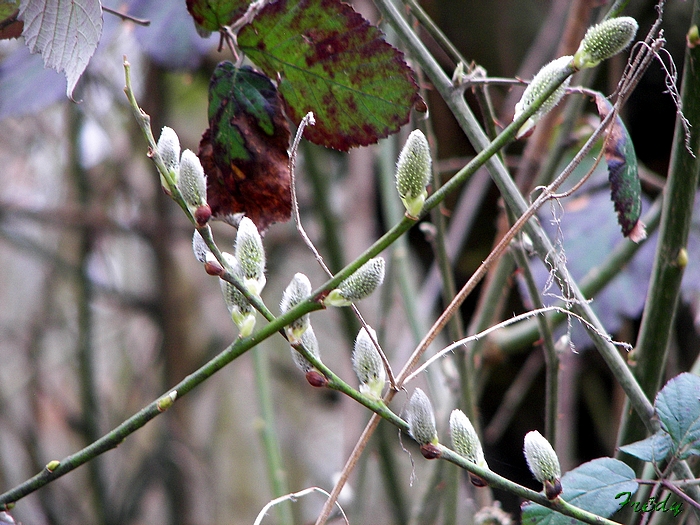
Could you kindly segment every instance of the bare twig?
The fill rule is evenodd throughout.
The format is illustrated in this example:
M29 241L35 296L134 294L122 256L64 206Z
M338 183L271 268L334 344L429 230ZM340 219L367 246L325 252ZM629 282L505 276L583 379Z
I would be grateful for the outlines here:
M261 525L264 518L268 510L274 506L286 501L290 501L295 502L300 498L315 492L319 492L329 497L329 495L326 491L318 487L311 487L300 491L276 498L266 504L259 513L253 525ZM339 503L335 502L346 524L349 524L348 518Z
M118 11L107 7L102 4L102 10L107 13L114 15L122 19L122 20L129 21L142 26L148 26L151 24L150 20L142 19L137 18L127 14L122 13Z
M298 127L294 140L290 149L289 160L289 167L291 183L292 212L297 230L302 239L314 256L317 262L328 276L332 278L335 276L325 263L322 257L311 240L308 236L302 224L299 209L296 187L296 159L298 155L298 149L306 126L315 124L314 116L312 112L308 112L301 121ZM352 304L352 309L361 324L365 329L381 358L388 377L391 389L398 390L395 377L389 361L376 339L368 328L367 324L356 305Z

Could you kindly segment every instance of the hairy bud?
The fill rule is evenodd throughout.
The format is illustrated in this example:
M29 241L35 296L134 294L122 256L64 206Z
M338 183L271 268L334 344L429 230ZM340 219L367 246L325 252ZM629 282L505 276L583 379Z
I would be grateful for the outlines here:
M574 56L574 65L577 69L590 68L611 57L623 51L631 42L635 36L638 29L638 22L633 17L618 17L606 20L588 29Z
M427 196L426 187L430 180L432 163L429 145L423 133L419 130L414 130L409 136L398 158L396 169L396 187L409 216L415 218L420 214Z
M572 56L563 56L549 63L542 67L525 90L519 102L515 105L514 120L534 104L535 100L551 87L556 78L563 70L568 69L573 73L571 65L573 58ZM520 138L530 131L541 118L559 103L569 85L570 77L567 78L545 101L538 109L523 125L518 132L517 137Z
M157 151L162 160L169 172L172 181L177 182L179 176L180 164L180 146L179 139L175 131L171 128L167 127L163 127L162 131L157 143Z
M236 240L234 246L234 254L239 263L243 273L244 283L247 289L254 295L259 295L266 283L265 270L265 254L262 240L257 228L251 219L247 217L243 217L238 226L238 230Z
M416 388L410 399L406 412L406 418L409 428L409 433L413 439L421 445L434 444L438 444L438 439L433 409L430 401L426 394L419 388Z
M211 260L215 260L215 258L199 232L195 230L193 235L192 244L193 253L198 261L203 264Z
M528 466L534 477L544 485L546 496L550 499L556 498L562 491L560 480L561 474L560 464L557 455L550 443L537 431L531 431L524 437L524 453Z
M379 353L372 340L372 338L376 341L376 332L369 326L366 330L363 326L357 335L352 356L352 362L353 368L360 382L360 392L378 399L380 398L386 381L386 374L383 362Z
M320 361L320 354L318 342L312 327L309 325L301 335L299 342L306 350ZM290 346L293 360L296 366L303 372L307 374L311 371L316 369L311 362L292 346Z
M280 304L280 312L284 314L309 296L312 290L310 281L307 276L302 273L296 273L284 292ZM285 332L290 343L294 344L298 342L310 325L310 317L308 313L303 315L285 327Z
M225 303L233 321L238 328L240 337L248 337L252 332L256 322L255 313L251 305L241 291L234 285L224 279L220 279L220 284ZM223 256L227 263L231 268L231 274L243 283L243 273L239 263L234 256L224 251Z
M177 183L177 186L185 202L193 213L199 208L206 205L206 179L202 165L197 155L187 148L182 154L180 162L180 176Z
M385 263L383 257L378 257L369 260L364 264L354 273L328 294L324 301L327 306L347 306L370 295L383 282L385 271Z
M469 418L460 409L456 409L452 411L449 422L451 437L454 450L464 458L482 468L488 468L479 438Z

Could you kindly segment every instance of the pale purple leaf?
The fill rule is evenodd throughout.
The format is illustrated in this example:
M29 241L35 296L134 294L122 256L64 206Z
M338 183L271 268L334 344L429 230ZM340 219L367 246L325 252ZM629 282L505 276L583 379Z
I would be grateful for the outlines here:
M100 0L20 0L20 17L24 22L23 34L27 45L32 53L41 53L46 67L65 72L67 83L66 93L71 99L77 82L95 51L101 37L103 21Z

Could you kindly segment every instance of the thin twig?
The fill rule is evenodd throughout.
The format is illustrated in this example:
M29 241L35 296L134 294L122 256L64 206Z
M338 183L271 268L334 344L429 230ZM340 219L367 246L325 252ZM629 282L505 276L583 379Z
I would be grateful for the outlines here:
M607 340L612 344L631 351L632 347L629 343L613 341L607 334L602 333L582 317L568 309L557 306L548 306L523 313L496 324L477 334L466 337L449 345L438 352L433 356L427 360L406 377L402 384L403 385L412 380L419 374L424 371L437 360L447 354L459 347L482 338L495 331L518 322L524 320L553 311L558 311L576 319L586 326L590 330L596 332L599 336Z
M253 525L261 525L264 518L268 510L274 506L286 501L296 502L300 498L315 492L319 492L327 496L330 496L328 492L318 487L311 487L303 490L273 499L264 506L259 513ZM348 519L343 509L340 504L336 502L338 508L345 521L345 523L349 525Z
M303 134L304 130L307 125L315 125L315 120L313 112L308 112L302 119L297 130L290 150L289 159L289 166L291 185L292 212L297 230L303 241L310 250L318 263L324 271L331 279L335 276L325 263L322 257L311 240L308 236L302 224L301 219L296 189L296 159L298 155L298 150ZM356 305L352 304L352 309L361 324L365 329L382 360L391 388L395 390L398 389L395 377L389 361L375 337L372 334L367 324Z
M127 14L125 14L110 8L102 5L102 9L103 11L116 16L122 19L122 20L129 21L142 26L148 26L152 23L150 20L142 19L137 18Z

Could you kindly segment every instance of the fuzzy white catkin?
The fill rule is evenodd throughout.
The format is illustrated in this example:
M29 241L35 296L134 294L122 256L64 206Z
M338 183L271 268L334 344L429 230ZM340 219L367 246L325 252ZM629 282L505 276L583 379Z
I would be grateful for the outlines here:
M563 56L543 66L533 79L525 90L519 102L515 105L514 116L514 121L534 104L535 100L551 87L554 80L564 69L569 69L573 72L571 67L573 56ZM518 132L517 136L520 137L526 133L547 113L558 104L565 93L570 81L570 75L545 101L527 121L523 125Z
M255 325L255 312L245 296L237 287L224 279L220 279L220 286L228 310L233 321L239 329L241 337L246 337L252 333ZM231 275L243 282L243 273L238 262L232 254L225 252L221 254L231 269Z
M371 338L377 339L376 333L370 326L361 328L356 338L352 358L353 369L359 379L361 392L376 397L380 397L383 388L386 381L386 373L382 359Z
M535 478L544 484L546 480L550 482L560 479L561 474L560 464L557 455L550 443L537 431L531 431L524 437L524 454L529 468Z
M309 325L300 337L300 342L304 347L307 350L320 361L320 353L317 339L313 330L313 327ZM295 364L302 372L307 373L314 369L313 364L293 347L290 346L292 357Z
M420 388L416 388L412 396L409 401L406 416L410 434L416 442L422 445L433 443L437 443L438 439L437 434L434 414L431 402L427 396Z
M311 284L307 276L302 273L296 273L284 292L280 304L280 310L283 315L311 294L312 289ZM307 313L298 318L284 328L290 342L294 343L300 339L309 326L310 315Z
M454 450L469 461L481 467L488 468L484 456L483 450L477 434L469 418L460 409L454 409L451 414L449 423L452 442Z
M157 143L157 151L166 167L169 169L176 179L179 174L180 154L180 146L179 139L176 133L173 129L166 126L162 130Z
M266 265L266 261L264 248L261 237L257 228L253 221L247 217L243 217L239 222L237 234L234 246L234 254L240 265L243 272L245 286L255 295L259 295L266 283L265 271Z
M201 263L205 263L210 260L214 259L214 257L201 235L196 229L193 235L192 244L193 252L197 260Z
M187 149L182 153L180 164L180 175L177 186L183 198L190 208L196 208L206 204L206 180L203 168L199 159L191 150Z
M400 197L409 215L415 218L422 209L427 193L426 187L429 183L432 169L432 163L428 141L420 130L414 130L409 136L398 158L396 169L396 186Z
M324 301L326 305L333 306L347 306L372 294L377 287L382 284L385 273L385 260L381 257L370 259L335 289L330 292Z
M574 56L574 65L577 69L590 68L626 49L636 35L638 28L638 22L633 17L618 17L606 20L588 29Z

